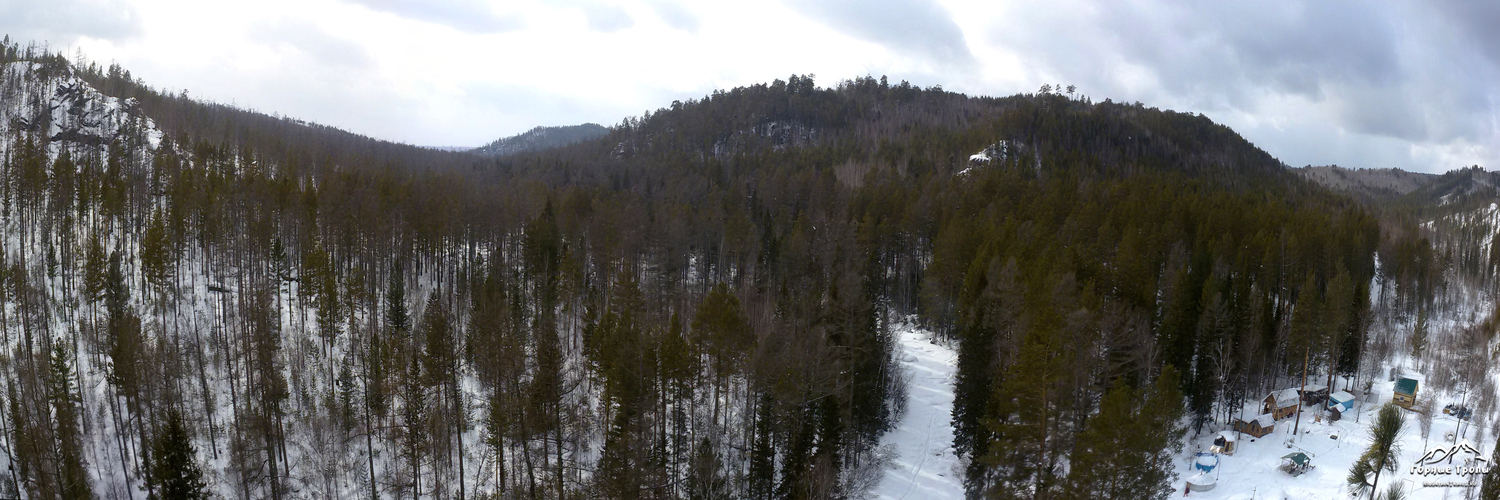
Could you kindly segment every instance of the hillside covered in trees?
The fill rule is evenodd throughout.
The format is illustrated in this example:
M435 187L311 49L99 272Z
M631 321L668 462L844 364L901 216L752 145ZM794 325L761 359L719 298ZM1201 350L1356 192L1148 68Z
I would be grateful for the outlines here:
M500 138L488 144L469 151L474 154L492 157L500 157L529 152L541 151L566 146L605 135L610 131L601 125L589 123L578 125L554 127L537 127L524 133L513 136Z
M0 331L5 459L14 467L0 482L0 496L32 498L271 498L846 498L860 495L860 478L881 465L873 446L901 412L905 386L893 360L892 318L909 314L958 344L953 425L971 496L995 498L1166 498L1180 437L1301 372L1305 357L1318 373L1360 375L1370 369L1371 284L1416 315L1431 298L1435 257L1426 238L1393 236L1363 206L1312 183L1208 117L1048 92L999 98L974 97L867 77L819 88L809 76L726 90L624 120L601 136L554 149L491 158L414 148L153 90L120 68L75 63L32 47L0 46L3 262Z

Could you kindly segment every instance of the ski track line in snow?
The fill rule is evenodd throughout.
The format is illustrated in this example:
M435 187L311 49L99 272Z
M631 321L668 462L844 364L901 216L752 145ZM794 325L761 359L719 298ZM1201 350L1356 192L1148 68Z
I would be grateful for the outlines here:
M881 447L892 446L896 452L879 483L869 493L870 498L889 499L926 498L933 499L964 499L963 485L953 471L958 461L952 450L951 414L953 401L952 384L956 355L949 347L931 342L932 333L909 324L896 324L895 328L902 368L909 376L907 410L897 425L882 438Z

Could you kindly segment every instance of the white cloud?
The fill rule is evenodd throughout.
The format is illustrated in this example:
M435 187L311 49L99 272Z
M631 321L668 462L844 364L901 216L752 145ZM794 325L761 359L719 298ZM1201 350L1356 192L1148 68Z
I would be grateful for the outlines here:
M123 0L0 0L0 32L10 36L14 40L49 41L55 50L81 37L116 40L128 38L140 34L140 20L133 5Z

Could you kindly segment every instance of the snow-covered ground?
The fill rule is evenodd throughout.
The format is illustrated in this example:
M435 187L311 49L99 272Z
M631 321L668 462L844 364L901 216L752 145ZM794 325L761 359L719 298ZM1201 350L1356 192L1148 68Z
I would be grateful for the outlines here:
M1188 498L1235 500L1266 499L1350 499L1346 479L1352 464L1370 445L1369 427L1380 407L1390 400L1394 383L1381 379L1373 386L1373 400L1357 403L1356 410L1337 422L1315 419L1313 409L1304 410L1300 424L1300 436L1293 440L1294 417L1277 421L1275 432L1258 439L1241 433L1234 455L1220 455L1220 465L1207 475L1217 479L1217 486L1210 491L1189 493ZM1397 472L1384 472L1379 479L1381 494L1394 482L1402 483L1409 500L1465 498L1467 487L1450 486L1446 483L1468 483L1470 476L1411 473L1411 469L1431 447L1452 445L1458 419L1441 413L1442 401L1434 411L1429 439L1424 440L1416 414L1405 410L1406 422L1402 435ZM1176 488L1181 491L1187 481L1200 473L1192 467L1195 452L1204 451L1211 445L1215 432L1205 432L1198 438L1187 441L1183 458L1178 460ZM1310 457L1313 468L1295 478L1279 468L1285 455L1301 451ZM1459 443L1467 438L1481 450L1488 461L1492 443L1475 441L1480 432L1465 422L1462 436L1456 436ZM1464 457L1460 456L1452 465L1458 466Z
M901 365L909 376L907 409L897 426L883 437L881 445L893 450L895 454L885 475L871 492L871 497L879 499L963 499L964 495L959 458L954 454L952 419L954 373L956 369L956 353L930 332L909 324L895 325L900 352Z

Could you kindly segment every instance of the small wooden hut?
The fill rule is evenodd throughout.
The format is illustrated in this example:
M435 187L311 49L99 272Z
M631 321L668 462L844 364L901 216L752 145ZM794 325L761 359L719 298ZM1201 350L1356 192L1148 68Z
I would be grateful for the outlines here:
M1418 386L1418 382L1412 378L1403 378L1399 378L1395 386L1392 402L1406 409L1410 409L1415 402Z

